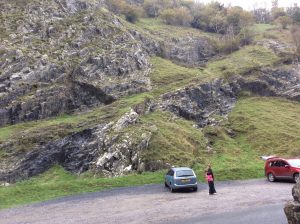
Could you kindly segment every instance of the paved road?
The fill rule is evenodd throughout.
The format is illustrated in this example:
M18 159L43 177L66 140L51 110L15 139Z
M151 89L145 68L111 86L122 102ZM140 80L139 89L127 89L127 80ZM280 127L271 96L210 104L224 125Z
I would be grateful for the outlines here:
M287 223L282 209L286 201L292 200L291 191L293 183L280 182L276 183L270 183L262 179L256 180L221 182L216 182L216 188L219 194L211 196L207 194L208 189L206 184L199 184L199 192L182 191L171 193L161 185L149 185L137 187L123 188L62 198L32 205L12 209L0 210L0 224L23 224L27 223L42 224L48 223L67 224L79 223L100 224L125 224L130 223L134 224L147 223L176 223L181 224L185 223L194 224L228 224L243 223L282 224Z

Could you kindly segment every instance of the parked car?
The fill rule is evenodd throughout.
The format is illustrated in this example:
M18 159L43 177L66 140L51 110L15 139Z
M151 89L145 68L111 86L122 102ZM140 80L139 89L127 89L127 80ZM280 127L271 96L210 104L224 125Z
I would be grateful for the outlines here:
M178 167L176 168L171 168L167 173L165 176L165 187L169 187L171 192L172 192L177 189L190 188L194 190L195 191L197 191L198 187L197 186L197 178L194 171L192 169L185 167Z
M265 157L266 162L265 163L265 175L270 182L273 182L278 179L288 179L293 180L296 182L300 181L299 180L300 166L300 159L296 158L292 159L286 159L278 157Z

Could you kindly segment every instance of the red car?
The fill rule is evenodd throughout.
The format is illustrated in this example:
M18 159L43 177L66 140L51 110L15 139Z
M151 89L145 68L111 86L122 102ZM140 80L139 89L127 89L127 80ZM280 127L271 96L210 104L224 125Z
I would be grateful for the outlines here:
M285 159L278 157L268 157L266 158L265 169L265 175L270 182L274 182L277 179L288 179L293 180L296 182L300 181L299 180L300 166L300 159L297 158L293 159Z

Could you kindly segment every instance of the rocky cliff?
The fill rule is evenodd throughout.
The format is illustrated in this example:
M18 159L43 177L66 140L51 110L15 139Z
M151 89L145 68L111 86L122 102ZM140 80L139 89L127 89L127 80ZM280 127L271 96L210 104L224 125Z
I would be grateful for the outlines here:
M9 125L52 117L63 114L82 113L92 108L101 108L119 101L125 97L151 91L154 87L151 82L150 74L153 70L150 60L150 56L160 56L182 65L193 67L202 65L217 54L208 37L188 35L172 37L172 34L165 35L133 26L104 8L106 2L93 0L13 1L4 0L0 4L1 9L0 44L0 126ZM281 97L300 102L300 79L298 65L291 65L286 68L258 68L245 74L230 73L227 77L211 78L207 81L198 81L158 95L139 104L131 104L124 110L118 111L117 116L108 116L113 111L105 110L106 117L88 125L80 124L75 129L74 133L65 134L54 140L35 140L37 144L26 146L20 150L14 151L13 139L0 143L0 152L9 152L0 163L0 181L13 182L42 173L55 164L59 164L72 173L81 173L88 170L108 176L114 176L133 171L155 170L170 167L166 161L144 161L142 155L147 150L154 134L148 129L140 128L140 118L156 110L169 112L175 116L194 121L196 126L202 128L208 125L219 125L219 120L215 117L226 117L234 106L240 94L246 91L253 95ZM19 145L24 143L20 140Z
M0 104L0 125L13 124L23 121L35 120L84 109L88 107L108 104L122 96L146 91L151 88L148 74L150 70L148 55L143 49L141 44L135 39L118 18L103 9L98 1L58 1L24 1L24 5L19 1L2 1L1 22L6 30L1 34L0 57L0 93L1 97Z
M282 69L273 70L269 69L264 69L257 74L249 74L246 76L233 76L228 80L220 79L212 81L212 82L199 85L187 87L181 90L167 93L163 95L161 105L162 109L170 111L173 113L186 119L193 120L197 123L199 127L204 127L211 124L216 124L215 116L225 116L230 112L236 101L239 94L244 91L248 91L259 96L265 96L282 97L300 102L300 74L297 66L293 69L288 70Z

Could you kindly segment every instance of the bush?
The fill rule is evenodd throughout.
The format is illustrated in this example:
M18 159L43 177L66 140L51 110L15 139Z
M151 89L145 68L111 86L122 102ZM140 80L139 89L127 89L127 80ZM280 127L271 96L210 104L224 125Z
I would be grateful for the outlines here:
M165 9L174 7L176 2L171 0L145 0L144 4L143 5L144 10L149 17L158 17L163 10Z
M142 8L137 6L128 4L125 0L107 0L107 6L110 11L116 14L122 14L125 16L126 20L132 23L135 23L142 14Z
M292 23L292 20L287 16L282 16L278 17L275 21L275 23L279 24L279 26L280 24L282 29L286 29L288 25Z
M106 3L109 10L110 11L116 14L121 14L124 10L126 8L127 4L125 1L126 0L107 0L107 2Z
M169 25L170 25L189 26L192 20L192 17L188 9L184 7L179 7L181 8L168 9L164 10L161 14L161 16L160 16L165 23Z
M234 26L230 26L227 30L225 35L224 35L216 40L214 45L215 45L216 50L220 53L224 53L226 54L231 53L239 49L240 44L240 40L238 36L234 34L233 27Z
M298 25L294 25L291 29L291 33L294 45L295 45L296 49L295 55L296 55L299 61L300 57L300 27Z
M127 21L132 22L130 23L135 23L141 15L142 13L142 9L136 6L131 5L127 5L123 11L122 14L124 14Z
M249 30L251 29L243 28L240 32L238 36L239 40L241 46L250 45L253 41L254 35L253 31Z

